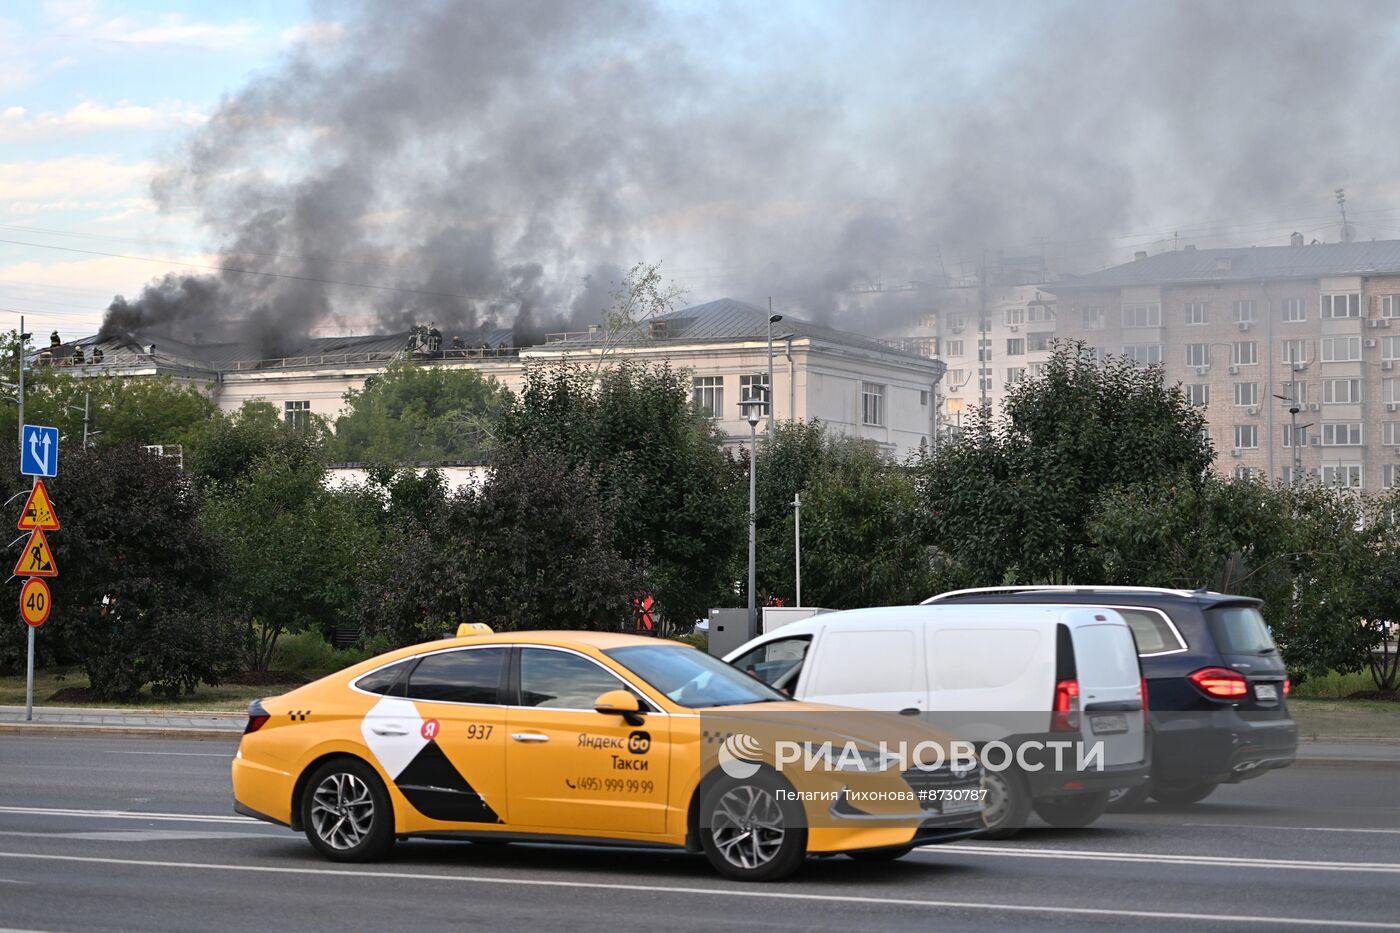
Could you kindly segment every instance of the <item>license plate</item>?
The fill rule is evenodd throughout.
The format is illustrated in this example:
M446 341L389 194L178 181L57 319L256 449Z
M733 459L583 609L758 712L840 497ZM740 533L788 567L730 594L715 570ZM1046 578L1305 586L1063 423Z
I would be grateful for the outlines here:
M1261 701L1276 701L1278 697L1277 687L1272 684L1256 684L1254 687L1256 698Z
M1119 714L1110 714L1108 715L1094 715L1090 716L1091 729L1096 734L1114 734L1128 732L1127 715Z
M980 801L975 799L960 799L956 800L947 800L942 803L942 813L945 815L952 815L980 811L982 805Z

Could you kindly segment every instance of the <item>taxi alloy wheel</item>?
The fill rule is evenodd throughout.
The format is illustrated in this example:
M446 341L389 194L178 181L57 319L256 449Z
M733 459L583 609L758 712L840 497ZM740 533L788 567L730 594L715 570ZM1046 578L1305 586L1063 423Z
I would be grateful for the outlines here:
M346 758L331 761L321 766L308 780L302 801L304 830L311 844L322 854L335 861L371 861L385 854L394 841L392 810L384 786L372 769L362 761Z
M720 873L737 880L756 881L776 880L796 872L806 855L807 834L801 805L780 798L779 791L787 786L779 778L761 772L751 778L739 780L725 778L712 785L705 794L700 810L702 846L709 861Z

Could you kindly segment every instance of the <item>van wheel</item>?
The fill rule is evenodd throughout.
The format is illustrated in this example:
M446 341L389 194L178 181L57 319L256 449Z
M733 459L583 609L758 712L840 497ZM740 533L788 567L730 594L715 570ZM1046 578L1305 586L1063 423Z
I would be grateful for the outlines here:
M703 851L713 867L723 876L742 881L773 881L792 875L801 865L806 855L807 837L805 814L800 804L778 792L791 789L771 772L762 771L742 780L725 777L713 783L704 793L699 810L699 833Z
M1132 788L1120 788L1109 791L1108 811L1116 813L1129 812L1135 812L1141 809L1145 804L1152 791L1152 784L1148 782Z
M374 769L361 760L346 757L328 761L316 770L308 780L301 801L301 820L305 834L313 847L324 856L334 861L349 862L375 861L386 855L395 840L393 811L387 792Z
M1007 839L1013 837L1027 823L1032 807L1032 801L1025 779L1012 768L1004 771L984 773L983 787L986 792L983 810L983 822L986 827L985 838L996 839Z
M1162 803L1172 805L1186 805L1196 803L1210 795L1218 785L1212 782L1201 782L1192 784L1177 785L1159 784L1152 789L1151 796L1156 800Z
M1034 810L1041 819L1053 827L1062 828L1080 828L1090 825L1102 815L1109 803L1109 791L1102 791L1062 797L1041 799L1034 802Z

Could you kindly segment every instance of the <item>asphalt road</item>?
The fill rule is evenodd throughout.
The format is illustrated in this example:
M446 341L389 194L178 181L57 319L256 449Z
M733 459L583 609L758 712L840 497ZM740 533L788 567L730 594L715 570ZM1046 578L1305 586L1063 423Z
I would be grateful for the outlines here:
M921 849L898 863L870 866L842 858L814 860L794 880L774 885L741 885L717 877L701 857L632 850L427 842L400 843L387 863L343 867L319 859L300 835L232 815L228 764L234 742L0 735L0 928L33 930L372 930L457 928L588 931L738 929L860 930L1149 929L1400 929L1400 766L1296 767L1243 785L1223 788L1201 805L1108 816L1087 831L1029 830L1012 842L978 842Z

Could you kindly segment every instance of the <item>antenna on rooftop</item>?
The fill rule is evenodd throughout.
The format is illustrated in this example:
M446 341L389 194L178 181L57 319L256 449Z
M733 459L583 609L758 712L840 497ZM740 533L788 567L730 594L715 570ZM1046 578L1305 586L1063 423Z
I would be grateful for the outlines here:
M1335 192L1335 199L1339 208L1342 222L1341 235L1342 242L1347 243L1353 242L1355 235L1354 229L1348 224L1346 216L1345 207L1346 198L1344 188L1338 188Z

